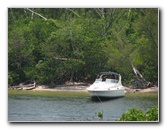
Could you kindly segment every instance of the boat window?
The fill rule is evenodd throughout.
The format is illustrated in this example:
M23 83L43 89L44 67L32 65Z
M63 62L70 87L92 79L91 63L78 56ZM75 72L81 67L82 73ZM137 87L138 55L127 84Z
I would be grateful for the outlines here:
M106 83L118 83L118 80L112 79L106 79Z
M99 82L103 81L101 82L114 83L118 83L119 76L115 75L108 74L104 75L106 74L100 74L98 75L97 76L95 82Z
M111 83L111 79L106 79L106 83Z
M115 83L115 80L113 79L110 81L113 83Z

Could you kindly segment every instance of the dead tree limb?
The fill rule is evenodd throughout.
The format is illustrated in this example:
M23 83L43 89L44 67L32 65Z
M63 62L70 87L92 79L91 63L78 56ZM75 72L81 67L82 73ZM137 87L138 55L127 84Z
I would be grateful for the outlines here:
M81 17L81 16L76 13L76 12L69 8L69 10L75 14L76 16Z
M36 12L28 8L25 9L31 12L32 12L32 18L34 13L35 14L44 19L45 20L47 20L47 18Z
M98 12L98 9L94 8L95 11L96 11L96 13L101 17L101 15L100 12ZM99 11L100 11L100 10Z
M136 88L145 88L149 86L150 82L146 81L146 80L142 75L133 65L132 63L132 67L136 78L135 77Z

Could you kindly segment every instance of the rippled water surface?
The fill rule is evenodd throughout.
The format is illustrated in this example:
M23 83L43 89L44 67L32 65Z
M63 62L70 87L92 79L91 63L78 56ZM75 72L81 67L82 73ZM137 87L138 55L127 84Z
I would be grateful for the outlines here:
M149 108L158 105L158 100L157 98L145 97L125 97L101 102L99 101L93 101L88 97L48 97L34 96L18 95L16 96L9 96L8 101L8 121L16 122L20 122L22 121L26 122L31 121L29 122L38 121L54 122L65 121L99 121L99 119L97 113L99 112L103 112L103 121L115 121L115 119L120 118L122 114L123 113L129 109L133 108L133 107L141 109L145 111Z

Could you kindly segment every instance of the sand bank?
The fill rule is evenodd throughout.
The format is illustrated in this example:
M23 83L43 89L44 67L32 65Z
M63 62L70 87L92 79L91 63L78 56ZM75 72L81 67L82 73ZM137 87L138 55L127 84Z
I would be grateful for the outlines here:
M61 85L63 86L58 86L54 88L48 88L50 87L43 85L39 85L41 86L38 86L34 89L32 90L37 91L82 91L87 92L87 87L88 89L89 85L87 86L81 85L83 86L78 85L80 86L75 85L77 86L65 86ZM143 93L158 92L158 87L154 87L143 89L133 89L126 87L125 88L126 92L133 93L138 92Z

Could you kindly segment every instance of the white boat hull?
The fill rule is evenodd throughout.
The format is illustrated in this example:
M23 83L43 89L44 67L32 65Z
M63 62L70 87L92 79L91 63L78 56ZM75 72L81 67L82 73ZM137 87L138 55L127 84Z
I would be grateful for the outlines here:
M125 95L125 91L123 89L121 90L101 90L103 91L99 90L88 90L88 92L89 92L91 97L105 97L109 98L122 97Z
M121 81L121 77L120 74L119 74L112 72L100 72L100 73L93 84L88 88L87 89L91 97L99 97L112 98L123 97L125 94L125 89L122 85Z

